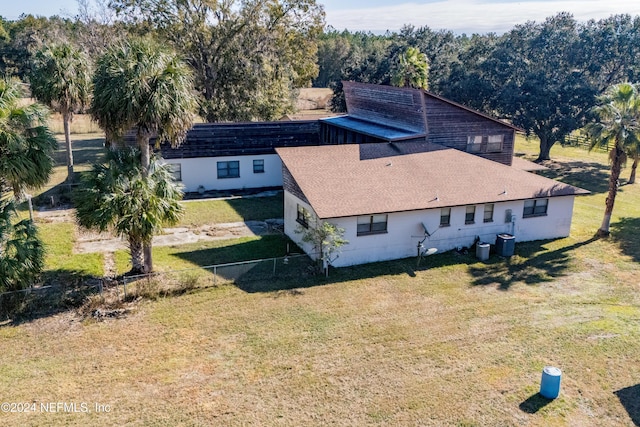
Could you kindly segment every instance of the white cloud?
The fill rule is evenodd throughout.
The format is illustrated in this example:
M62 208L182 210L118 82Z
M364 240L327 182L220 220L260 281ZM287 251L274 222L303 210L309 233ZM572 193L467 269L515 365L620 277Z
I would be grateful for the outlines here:
M460 1L444 0L424 4L404 3L390 6L332 10L326 10L328 24L340 30L347 28L352 31L374 31L397 30L405 24L411 24L417 27L427 26L434 30L447 29L459 33L480 33L493 32L502 33L511 29L514 25L530 21L540 21L559 12L566 11L572 13L577 20L582 21L609 17L609 15L627 13L633 15L640 15L640 2L634 1L616 0L602 1L598 0L578 1L546 1L542 0L526 1L464 0Z

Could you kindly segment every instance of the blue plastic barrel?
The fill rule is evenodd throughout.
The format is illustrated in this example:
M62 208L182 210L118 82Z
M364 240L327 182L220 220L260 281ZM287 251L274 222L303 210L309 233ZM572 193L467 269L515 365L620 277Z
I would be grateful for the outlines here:
M540 394L544 397L550 399L554 399L559 396L561 379L562 374L560 369L555 367L549 366L545 366L543 369L541 382L540 389Z

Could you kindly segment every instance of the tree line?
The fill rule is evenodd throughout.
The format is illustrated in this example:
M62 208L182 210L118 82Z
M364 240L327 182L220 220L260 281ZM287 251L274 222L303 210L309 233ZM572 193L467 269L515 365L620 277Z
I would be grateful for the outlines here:
M615 15L608 18L579 23L568 13L560 13L541 22L529 22L516 26L502 35L492 34L455 35L452 31L434 31L426 27L405 26L399 32L379 35L369 33L328 30L321 35L318 44L318 59L319 73L313 84L319 87L332 87L334 91L333 109L345 110L340 81L349 80L380 84L392 84L403 54L414 48L426 55L428 64L428 85L430 91L464 105L509 121L540 140L539 161L548 160L551 147L556 143L563 143L572 132L582 128L593 119L592 109L608 87L621 82L636 82L640 74L640 18L627 15Z

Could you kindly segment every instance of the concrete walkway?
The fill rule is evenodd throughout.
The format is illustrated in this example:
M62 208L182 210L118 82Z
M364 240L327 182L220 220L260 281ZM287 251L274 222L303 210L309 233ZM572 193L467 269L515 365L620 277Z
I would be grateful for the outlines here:
M163 230L163 234L155 236L153 240L153 246L166 246L179 245L204 241L227 240L242 237L258 236L281 233L283 228L283 219L269 219L265 221L252 221L209 225L193 229L185 228L167 228ZM74 253L113 252L119 250L127 249L127 241L107 233L97 233L89 231L81 231L74 248Z

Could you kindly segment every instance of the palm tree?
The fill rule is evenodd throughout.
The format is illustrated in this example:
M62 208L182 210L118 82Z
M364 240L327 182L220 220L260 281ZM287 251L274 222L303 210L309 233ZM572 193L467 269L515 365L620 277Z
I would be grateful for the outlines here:
M52 155L57 146L55 138L46 126L47 112L43 106L36 104L20 107L19 102L22 96L21 83L14 79L0 79L0 198L4 198L6 190L12 190L14 199L22 200L25 188L42 186L47 183L54 164Z
M72 143L70 133L70 123L73 119L73 114L85 108L89 101L91 81L91 73L88 56L77 48L65 43L45 46L35 54L30 73L30 82L32 95L38 100L62 115L66 146L68 177L69 182L73 180L73 158Z
M628 179L627 184L635 184L637 167L640 159L640 144L635 144L634 146L630 147L627 153L627 156L633 159L630 176L629 181Z
M613 145L610 151L611 172L610 173L608 194L606 200L606 207L602 224L597 233L600 236L606 236L610 234L609 228L620 177L621 169L626 160L626 153L632 147L637 147L640 134L640 96L635 86L629 83L623 83L610 87L600 99L600 103L592 109L597 121L587 125L587 132L592 141L591 147Z
M176 146L182 142L193 122L193 112L197 105L193 87L193 78L190 68L175 55L148 39L137 39L117 44L111 48L99 59L94 77L93 99L91 109L92 115L108 136L110 144L114 144L124 133L133 128L136 132L137 143L140 150L143 174L147 173L150 163L150 152L149 143L152 136L157 135L157 144L167 141ZM144 255L146 272L152 272L152 261L151 240L145 242Z
M7 292L23 289L34 284L44 267L44 246L38 236L35 224L27 218L16 223L15 218L16 209L14 200L0 200L0 292Z
M128 147L120 149L108 151L105 164L95 164L92 170L83 175L79 189L75 192L76 216L79 224L84 227L101 231L113 230L116 234L127 238L131 258L132 268L131 273L137 274L147 272L143 252L144 245L149 244L154 235L160 231L163 224L175 224L179 219L183 211L181 203L182 193L180 188L173 180L167 165L160 164L155 156L151 157L147 173L142 167L140 150L136 147Z
M429 67L426 55L420 52L420 50L414 47L409 47L404 54L400 54L399 59L399 63L392 77L392 85L399 87L408 87L428 90L428 79Z
M56 140L46 126L46 108L36 104L25 106L19 105L21 94L21 82L11 79L0 79L0 291L8 291L22 289L33 283L44 267L44 249L33 223L28 220L16 221L15 199L21 199L26 188L44 185L48 180L53 164L52 154L56 147Z
M175 146L180 145L193 123L193 112L198 104L193 90L193 77L190 68L173 53L167 51L149 39L136 39L120 43L110 49L99 59L94 79L93 99L91 108L93 117L112 139L117 139L130 129L135 128L138 145L141 150L143 166L146 170L149 160L149 139L157 134L158 144L166 141Z

